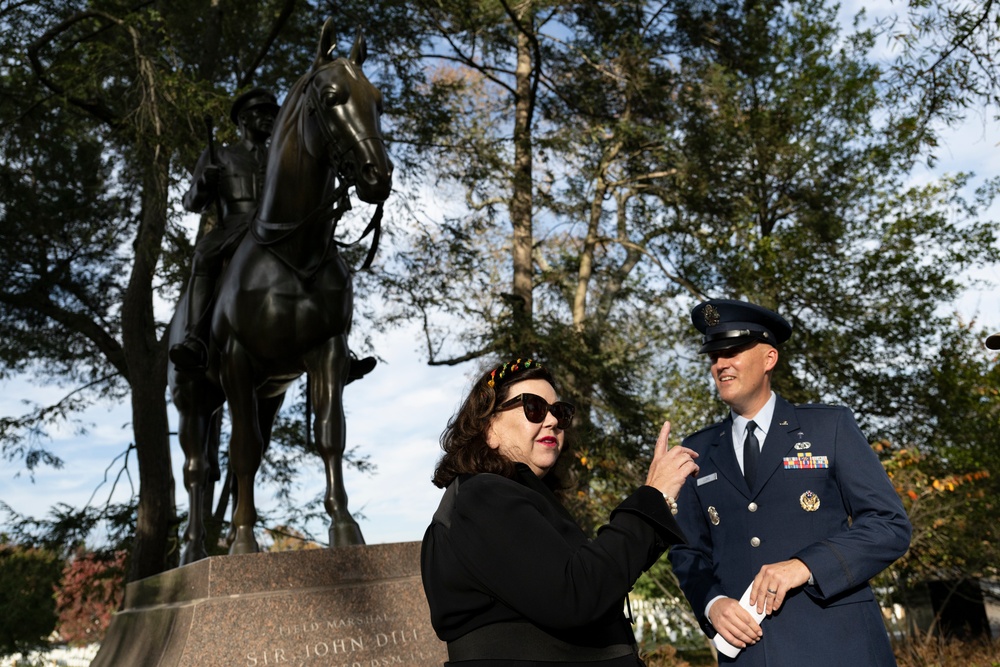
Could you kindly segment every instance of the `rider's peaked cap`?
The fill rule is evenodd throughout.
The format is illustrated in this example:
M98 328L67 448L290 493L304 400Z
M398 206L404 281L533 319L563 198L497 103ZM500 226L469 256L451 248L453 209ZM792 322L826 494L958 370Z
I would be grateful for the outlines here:
M230 117L234 124L239 124L239 115L242 111L259 106L267 106L271 108L273 112L277 113L279 106L275 95L266 89L260 88L254 88L237 97L231 108Z
M791 335L792 327L783 317L763 307L744 301L724 299L711 299L696 306L691 313L692 322L697 330L704 335L699 353L707 353L742 346L755 341L766 343L776 347L787 340Z

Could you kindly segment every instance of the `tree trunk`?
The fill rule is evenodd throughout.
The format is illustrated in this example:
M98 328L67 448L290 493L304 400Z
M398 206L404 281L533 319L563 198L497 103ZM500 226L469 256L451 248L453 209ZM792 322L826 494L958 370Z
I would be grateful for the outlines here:
M147 163L142 198L142 217L135 244L136 257L123 305L122 318L122 334L132 398L133 431L139 468L139 501L135 541L127 576L128 581L149 577L175 566L178 562L175 502L175 484L173 479L166 402L166 342L158 339L153 310L153 280L167 221L168 159L163 151L153 150L154 159Z
M527 32L534 25L530 3L526 3L518 18L523 29L518 31L517 38L516 90L514 136L514 156L510 213L513 235L512 244L513 278L512 291L517 300L514 306L514 347L521 348L530 338L532 316L533 260L532 199L533 193L532 170L533 157L532 148L532 118L534 106L534 92L531 79L533 63L530 38Z

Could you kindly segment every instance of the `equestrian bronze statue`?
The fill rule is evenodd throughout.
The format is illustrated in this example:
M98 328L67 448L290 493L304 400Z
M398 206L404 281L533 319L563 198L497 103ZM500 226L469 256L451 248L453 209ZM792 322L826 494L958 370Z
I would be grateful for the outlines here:
M362 202L378 205L372 222L377 240L382 204L391 192L392 168L380 127L381 95L362 71L367 46L360 30L348 57L333 57L334 31L329 19L323 28L314 65L292 88L275 117L258 209L219 280L207 331L207 360L205 372L188 372L170 364L169 377L173 399L179 413L179 439L185 454L184 480L189 496L189 520L184 536L183 565L206 557L203 494L212 471L212 422L226 401L231 415L230 463L236 490L231 529L231 555L259 551L253 530L257 519L253 484L287 388L304 373L308 373L315 442L325 466L327 486L323 504L331 518L330 546L364 543L360 528L349 512L342 467L345 444L345 419L341 396L349 375L351 357L347 343L353 312L352 271L338 251L334 235L338 220L348 207L351 187ZM189 308L182 297L170 326L170 345L184 342Z

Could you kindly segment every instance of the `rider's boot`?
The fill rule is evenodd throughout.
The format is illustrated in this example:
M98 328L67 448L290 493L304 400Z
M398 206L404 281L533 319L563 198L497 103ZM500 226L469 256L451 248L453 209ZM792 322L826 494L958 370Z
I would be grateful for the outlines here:
M377 360L371 356L360 359L354 357L352 353L349 363L348 378L345 384L349 384L354 381L362 378L373 370L377 363Z
M208 351L204 338L210 314L210 307L214 289L214 282L210 276L194 274L191 279L188 290L188 323L183 341L172 346L167 354L178 370L193 372L202 372L207 369Z

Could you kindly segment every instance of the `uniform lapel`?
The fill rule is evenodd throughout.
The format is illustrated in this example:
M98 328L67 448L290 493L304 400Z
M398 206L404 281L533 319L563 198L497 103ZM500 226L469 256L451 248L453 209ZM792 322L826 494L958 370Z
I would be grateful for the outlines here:
M731 415L715 427L714 440L709 451L710 460L714 463L718 473L728 480L730 484L746 496L749 492L745 480L735 454L732 438L732 419Z
M755 492L759 490L782 464L783 459L794 446L795 441L791 435L799 429L794 406L777 395L775 408L770 427L761 452L758 467L758 472Z

